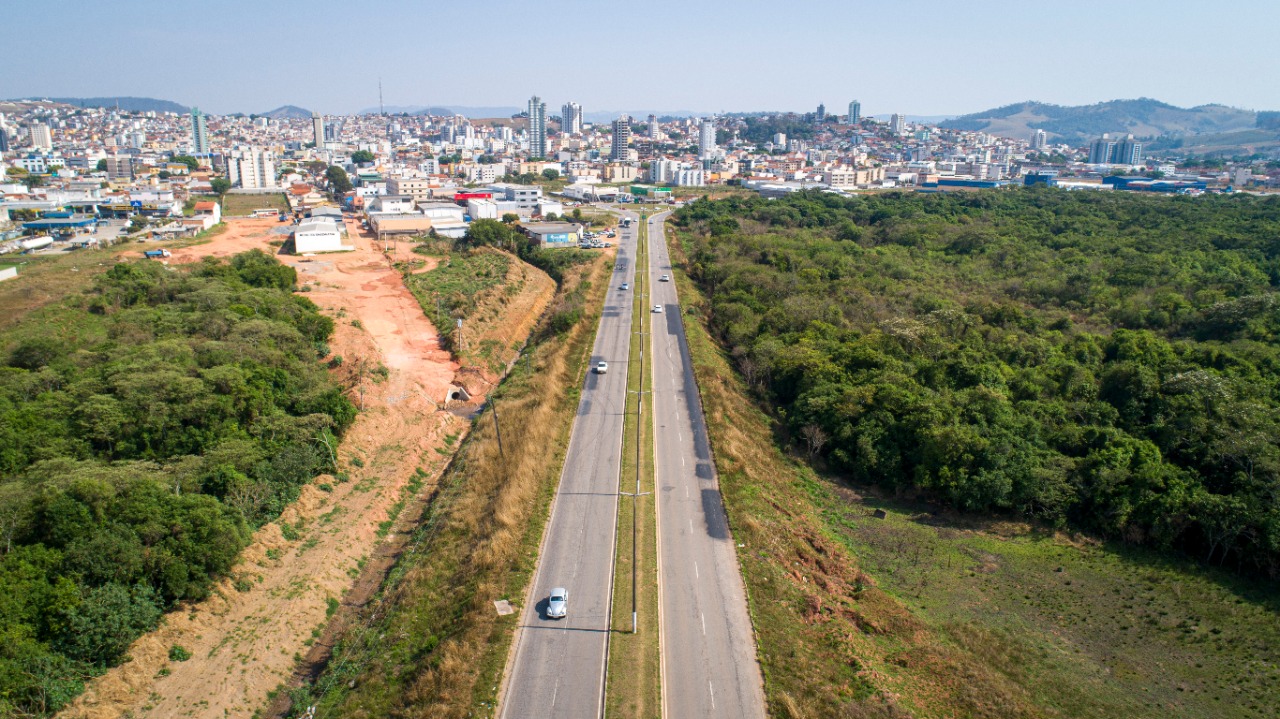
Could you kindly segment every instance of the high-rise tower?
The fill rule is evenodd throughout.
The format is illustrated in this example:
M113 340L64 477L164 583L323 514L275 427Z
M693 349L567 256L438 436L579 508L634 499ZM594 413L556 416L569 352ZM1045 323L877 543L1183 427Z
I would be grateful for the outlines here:
M324 120L319 113L312 112L313 134L313 142L317 148L322 148L325 141L325 127Z
M530 149L530 157L537 157L546 158L547 152L546 104L537 96L531 96L528 105Z
M568 102L562 108L562 122L561 124L562 132L566 134L580 134L582 131L582 106L575 102Z
M628 157L627 153L631 135L631 118L625 114L612 122L612 136L611 159L616 160L626 160Z
M847 123L852 125L860 122L861 116L861 110L860 101L854 100L849 103L848 108Z
M703 118L700 123L699 132L699 156L702 158L708 158L715 154L717 148L716 141L716 126L714 117L710 118Z
M194 155L199 156L206 156L210 154L210 146L207 127L205 117L198 108L193 108L191 112L192 122L192 150Z

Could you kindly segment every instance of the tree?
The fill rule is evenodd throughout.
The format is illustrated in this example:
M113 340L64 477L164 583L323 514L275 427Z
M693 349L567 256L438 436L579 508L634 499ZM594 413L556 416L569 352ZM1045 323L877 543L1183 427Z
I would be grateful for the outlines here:
M351 154L351 161L358 164L371 163L375 161L373 153L367 150L359 150Z
M307 163L306 167L311 174L315 176L318 176L326 171L328 167L328 164L319 160L314 160Z
M502 223L510 225L519 221L519 215L515 213L504 213L501 219Z
M326 178L329 184L331 191L336 195L340 195L352 190L353 186L345 170L337 165L332 165L326 171Z
M172 173L171 173L166 170L161 170L157 175L159 179L164 180L170 179L172 177Z
M103 172L107 171L107 162L105 158L98 160L95 166L95 172Z
M149 222L147 218L140 214L136 214L130 219L129 232L134 233L138 232L144 229L148 226Z
M195 157L187 155L175 155L172 159L173 162L186 165L192 172L199 168L199 162Z
M28 174L28 171L23 168L14 166L16 167L12 167L6 168L6 174L10 176L24 176Z
M559 171L553 168L548 168L543 170L541 174L543 178L549 181L554 181L560 177Z
M231 187L231 182L225 178L218 177L210 179L210 185L214 193L220 196L225 194Z

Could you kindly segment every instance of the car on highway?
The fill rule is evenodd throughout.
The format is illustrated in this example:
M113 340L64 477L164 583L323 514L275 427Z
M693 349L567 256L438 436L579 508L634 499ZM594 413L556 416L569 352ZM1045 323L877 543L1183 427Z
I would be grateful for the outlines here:
M662 274L660 278L661 283L662 282L667 282L671 279L670 278L668 274Z
M548 601L547 616L554 619L564 618L567 614L567 590L564 588L555 588L551 590Z
M662 305L654 305L652 309L653 314L654 313L662 313L663 309Z
M607 373L608 369L608 365L606 361L601 361L597 363L594 371L598 374L603 374Z
M625 291L630 289L630 284L625 282L620 285L620 290Z

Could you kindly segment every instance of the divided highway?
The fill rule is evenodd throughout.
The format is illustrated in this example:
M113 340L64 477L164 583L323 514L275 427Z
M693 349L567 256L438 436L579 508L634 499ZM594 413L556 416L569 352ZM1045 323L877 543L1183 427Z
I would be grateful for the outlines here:
M601 317L589 367L602 360L609 364L608 374L587 373L565 461L531 589L522 614L500 715L504 719L554 718L581 719L602 716L610 621L622 437L634 293L619 290L620 285L634 280L638 218L630 212L623 215L632 218L633 227L619 230L617 260ZM568 589L568 614L563 620L546 617L547 594L556 586Z
M663 715L671 719L698 717L765 717L764 694L744 588L711 454L699 392L694 378L675 283L659 281L672 270L664 234L665 212L648 219L651 304L662 306L662 315L654 314L651 335L653 354L653 411L658 523Z

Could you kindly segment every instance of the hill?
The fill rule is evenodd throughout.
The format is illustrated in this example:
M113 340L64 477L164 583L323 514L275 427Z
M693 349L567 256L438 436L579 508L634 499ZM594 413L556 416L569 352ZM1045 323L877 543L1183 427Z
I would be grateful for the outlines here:
M1133 100L1117 100L1084 106L1062 106L1030 101L961 116L939 124L944 127L963 130L980 131L1018 139L1029 139L1037 128L1045 130L1052 141L1082 144L1103 133L1131 133L1138 137L1232 132L1254 128L1257 120L1257 112L1213 104L1189 108L1182 108L1147 98Z
M172 101L141 97L122 97L98 97L82 98L66 97L38 98L80 107L117 108L133 112L170 112L180 114L188 113L191 108Z
M288 119L307 119L311 117L312 111L296 106L290 105L286 105L261 114L263 116L273 120Z

